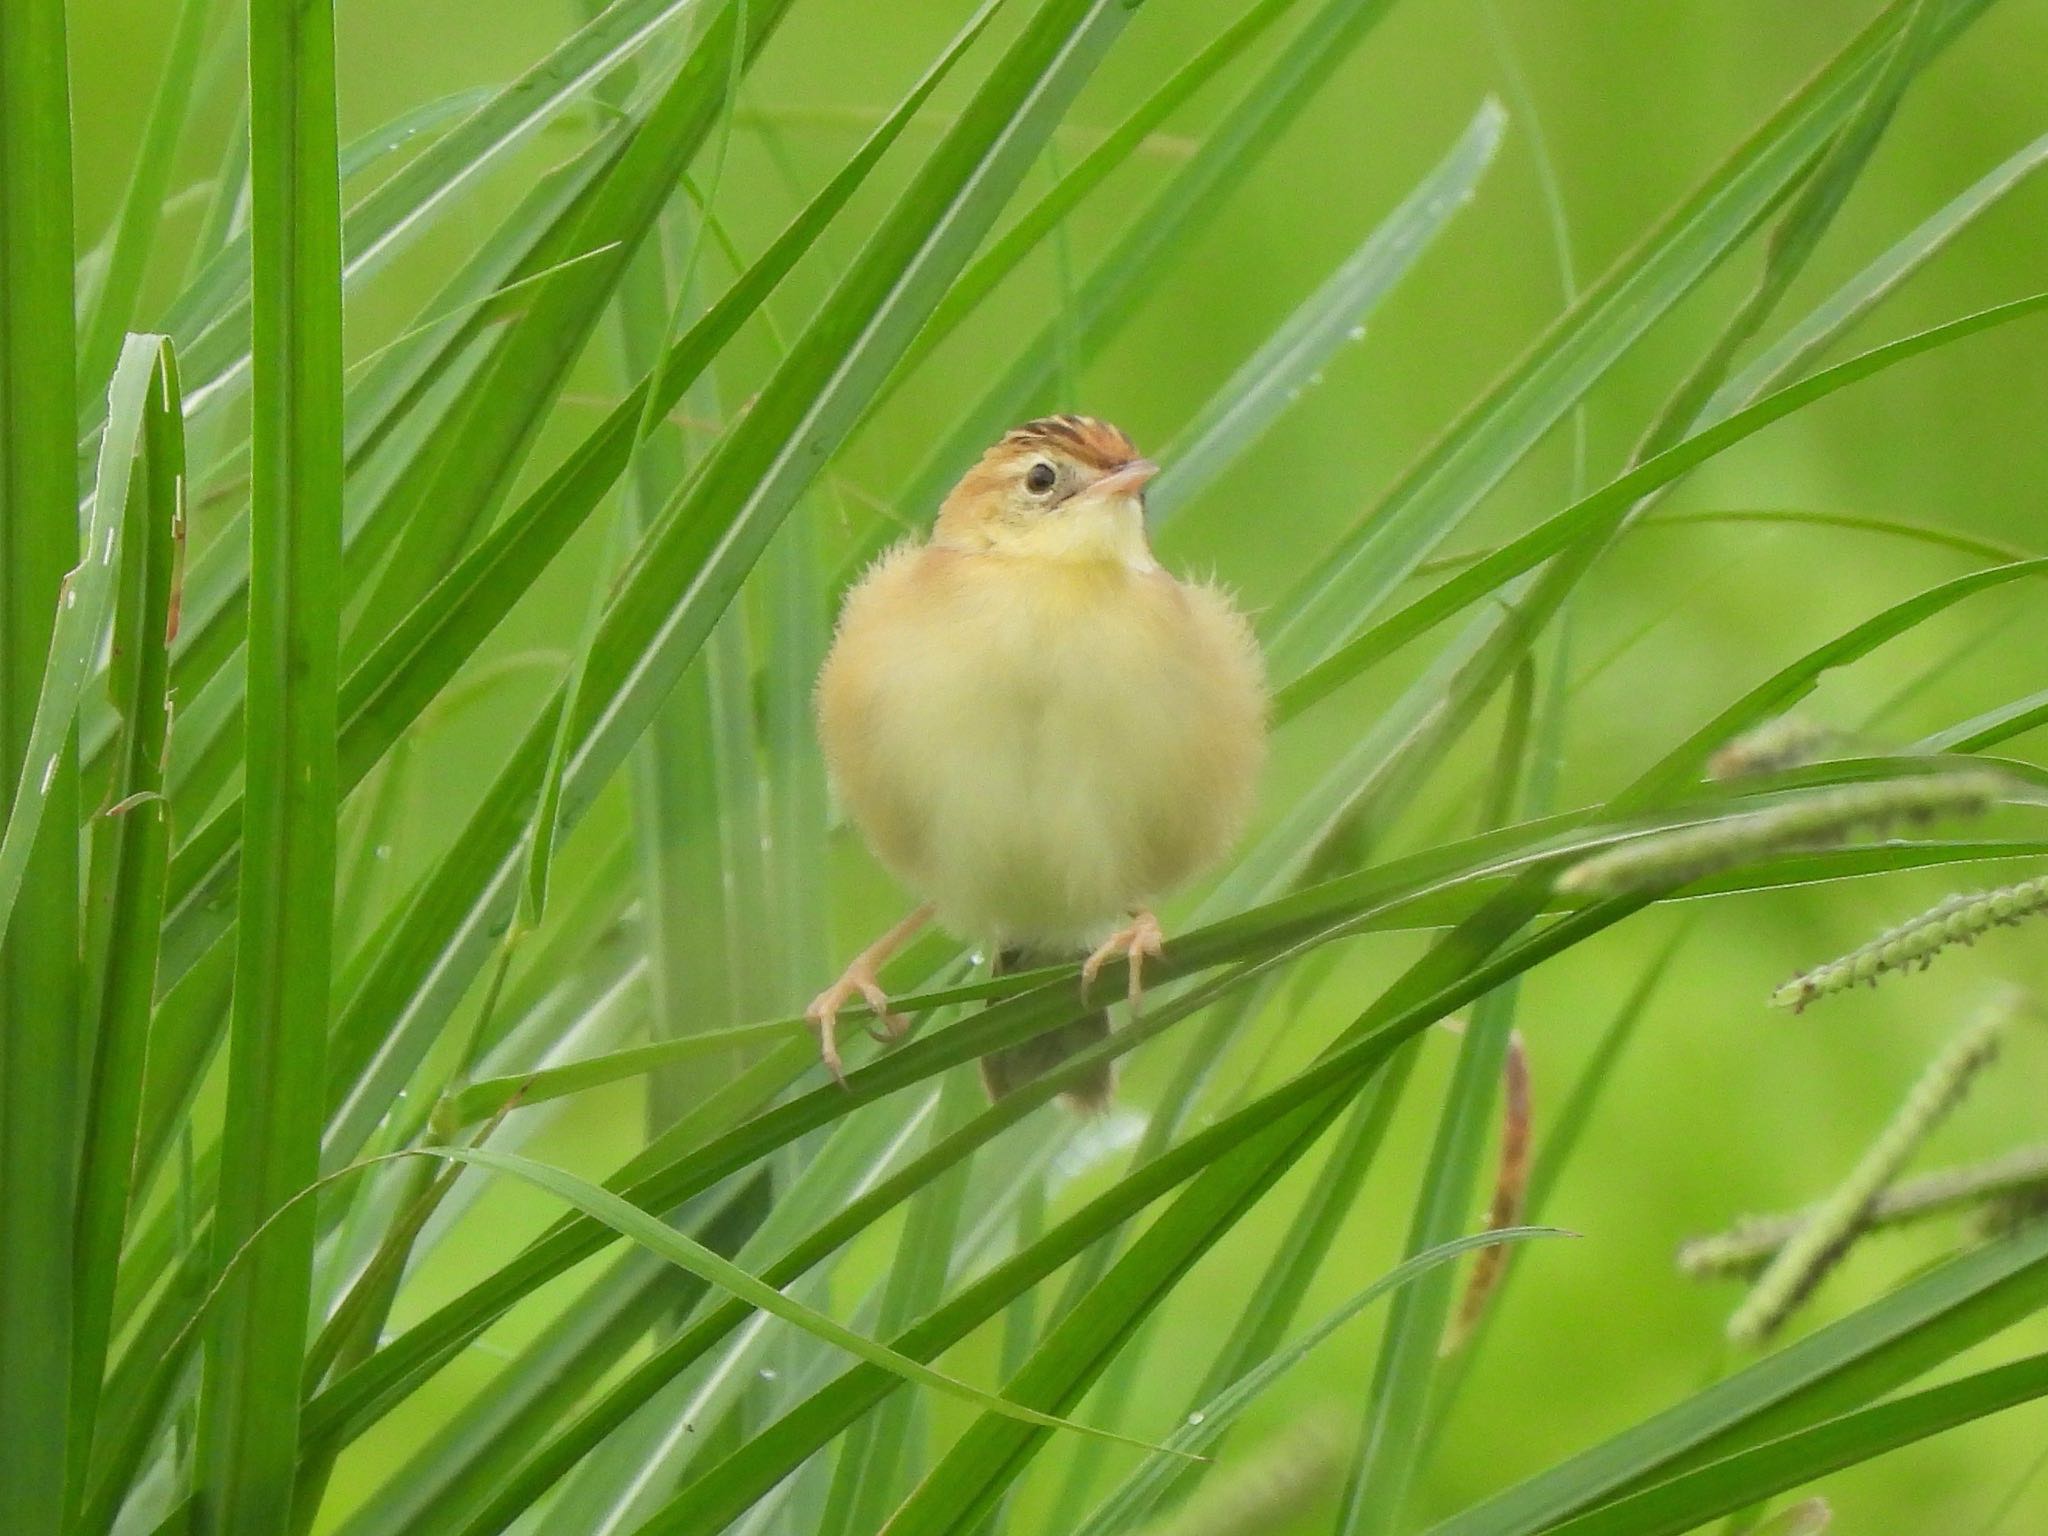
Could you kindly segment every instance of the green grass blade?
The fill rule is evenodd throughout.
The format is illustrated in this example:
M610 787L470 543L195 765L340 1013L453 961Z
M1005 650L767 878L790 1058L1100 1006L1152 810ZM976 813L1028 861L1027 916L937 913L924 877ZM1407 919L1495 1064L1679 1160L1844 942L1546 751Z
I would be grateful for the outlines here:
M1160 456L1164 469L1148 489L1147 514L1154 526L1170 518L1251 444L1314 382L1339 347L1363 337L1366 318L1472 196L1496 155L1507 123L1500 104L1488 99L1443 159L1357 248L1233 374Z
M1509 375L1462 416L1376 507L1362 517L1275 614L1268 627L1269 658L1277 675L1289 676L1315 664L1393 590L1660 316L1681 300L1742 241L1857 110L1917 1L1897 0L1743 145L1633 253L1622 260L1551 327ZM1946 41L1983 10L1987 0L1944 0L1934 24L1936 39Z
M1026 416L1054 383L1063 331L1070 330L1086 354L1104 345L1136 307L1137 295L1187 246L1188 238L1251 170L1258 158L1310 102L1319 87L1392 7L1395 0L1326 0L1205 139L1199 151L1150 202L1080 286L1070 315L1055 316L1033 337L1016 348L1017 360L958 422L915 475L898 501L911 508L934 508L960 471L1006 428Z
M93 827L85 951L89 1061L78 1203L71 1455L75 1498L92 1440L123 1240L128 1218L170 837L162 769L170 719L168 652L185 531L185 471L182 409L174 356L161 339L137 337L128 349L144 353L148 367L140 445L141 473L134 476L124 509L123 558L112 640L114 707L123 723L107 799ZM120 443L125 407L116 400L106 441ZM103 478L97 496L112 490Z
M1572 1235L1555 1228L1516 1226L1456 1238L1415 1254L1332 1310L1283 1348L1275 1348L1212 1394L1174 1432L1167 1443L1190 1454L1210 1451L1259 1396L1326 1340L1372 1304L1464 1254L1493 1245ZM1165 1498L1180 1467L1170 1461L1148 1457L1076 1529L1072 1536L1118 1536L1149 1516Z
M1427 1449L1422 1432L1452 1305L1451 1275L1442 1272L1402 1291L1392 1304L1367 1399L1363 1431L1343 1495L1339 1536L1382 1536L1400 1526L1411 1487ZM1451 1239L1470 1219L1475 1202L1481 1159L1495 1121L1495 1104L1508 1054L1517 998L1515 981L1480 999L1469 1017L1410 1219L1405 1251L1417 1256ZM1534 693L1534 669L1526 657L1516 673L1496 761L1484 798L1484 827L1510 821L1528 773L1529 729Z
M28 755L65 574L78 562L72 164L63 0L24 0L0 7L0 797L11 822L14 788ZM45 832L34 844L24 878L29 893L0 948L0 1262L0 1527L32 1532L58 1529L65 1490L73 1258L71 1165L77 1143L78 1052L69 1031L50 1023L75 1016L78 1002L78 794L75 749L66 743L43 786L40 765L35 780Z
M1988 308L1873 349L1778 390L1733 415L1678 442L1465 569L1332 651L1327 657L1275 691L1274 716L1281 721L1291 719L1447 615L1468 606L1563 551L1616 526L1643 497L1774 422L1838 390L1912 358L1984 331L2029 318L2048 307L2048 292Z
M622 274L714 125L723 117L729 92L786 15L790 0L723 0L695 46L630 136L613 167L592 187L589 203L563 234L564 246L539 253L548 264L599 250L528 295L520 314L501 334L450 420L387 494L400 503L396 548L353 618L352 635L378 640L411 608L470 542L508 489L572 365L589 340Z
M213 0L181 0L142 135L142 142L115 217L106 264L82 301L80 372L87 381L109 376L121 350L123 333L134 319L138 294L159 225L175 157L192 99L192 82L216 6Z
M345 282L354 286L442 217L457 198L585 92L593 82L647 45L671 19L696 6L701 0L622 0L506 85L467 118L350 209L345 226ZM234 236L165 314L165 327L180 338L189 373L188 395L196 411L237 387L249 368L249 302L243 274L250 257L247 235Z
M1141 144L1193 96L1232 63L1299 0L1259 0L1169 78L1017 220L966 269L933 314L930 323L884 388L884 396L960 325L1110 174L1126 162Z
M145 335L129 339L111 390L110 428L102 440L91 519L84 530L83 558L65 575L49 636L48 653L21 764L0 841L0 939L6 935L44 818L58 792L88 678L104 637L122 567L122 542L132 478L163 338Z
M526 1180L597 1220L758 1309L789 1322L820 1339L915 1384L946 1393L983 1410L1041 1428L1071 1430L1146 1449L1161 1450L1145 1441L1098 1430L1022 1407L924 1366L848 1329L805 1306L612 1193L562 1171L519 1156L479 1147L420 1149L428 1155L474 1164Z
M222 1164L241 1175L222 1179L212 1227L215 1262L222 1271L252 1235L315 1177L324 1047L329 1005L335 862L335 740L342 476L342 331L341 242L332 7L317 0L252 0L250 11L254 404L248 753L249 854L243 873ZM286 1213L221 1294L207 1341L207 1377L199 1399L204 1530L279 1531L291 1512L314 1227L313 1207L302 1203Z
M1649 1482L1825 1421L1887 1392L2038 1309L2048 1295L2048 1228L2039 1227L1944 1264L1894 1292L1599 1445L1431 1528L1429 1536L1492 1536L1551 1530L1569 1517Z
M2048 1355L2037 1355L1818 1424L1712 1464L1551 1528L1560 1536L1675 1536L1719 1515L1730 1514L1759 1500L1931 1436L2048 1395Z
M2015 152L1918 225L1728 379L1709 398L1700 415L1710 421L1730 414L1777 382L1793 375L1944 250L1974 223L2019 188L2048 160L2048 135L2043 135Z

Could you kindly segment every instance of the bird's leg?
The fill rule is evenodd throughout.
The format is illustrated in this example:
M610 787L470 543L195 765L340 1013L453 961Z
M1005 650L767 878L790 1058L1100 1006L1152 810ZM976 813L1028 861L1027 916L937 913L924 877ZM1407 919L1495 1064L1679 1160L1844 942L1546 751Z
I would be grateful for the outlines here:
M1127 996L1134 1011L1140 1006L1143 997L1142 966L1144 957L1160 958L1163 954L1163 933L1155 916L1148 909L1132 912L1130 923L1114 932L1091 953L1082 966L1081 977L1084 1000L1096 976L1104 965L1113 959L1124 958L1128 960Z
M857 994L867 1002L882 1027L878 1032L872 1023L869 1030L878 1039L897 1039L910 1028L910 1019L889 1010L889 998L877 980L880 967L932 918L934 909L928 904L918 907L855 956L835 983L816 996L806 1011L806 1017L819 1034L822 1061L835 1080L844 1085L843 1065L837 1046L837 1015Z

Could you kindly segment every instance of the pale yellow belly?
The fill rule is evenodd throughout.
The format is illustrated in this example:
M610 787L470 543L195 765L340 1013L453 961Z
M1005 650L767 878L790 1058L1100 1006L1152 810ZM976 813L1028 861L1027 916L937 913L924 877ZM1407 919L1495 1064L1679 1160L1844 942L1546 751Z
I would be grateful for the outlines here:
M821 689L821 721L839 792L876 853L957 933L990 943L1057 949L1093 942L1135 908L1155 902L1224 851L1242 823L1258 763L1261 702L1256 664L1233 614L1191 604L1162 577L1129 589L1108 581L978 587L971 575L957 587L910 610L851 608ZM1200 629L1219 615L1230 622L1215 636Z

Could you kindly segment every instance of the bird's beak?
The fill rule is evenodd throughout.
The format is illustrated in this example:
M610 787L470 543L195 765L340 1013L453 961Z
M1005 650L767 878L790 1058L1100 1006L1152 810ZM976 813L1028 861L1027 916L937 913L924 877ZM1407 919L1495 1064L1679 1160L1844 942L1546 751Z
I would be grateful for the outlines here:
M1159 471L1159 465L1147 459L1137 459L1127 463L1095 483L1089 490L1092 496L1105 500L1126 496L1134 497L1140 494L1145 486Z

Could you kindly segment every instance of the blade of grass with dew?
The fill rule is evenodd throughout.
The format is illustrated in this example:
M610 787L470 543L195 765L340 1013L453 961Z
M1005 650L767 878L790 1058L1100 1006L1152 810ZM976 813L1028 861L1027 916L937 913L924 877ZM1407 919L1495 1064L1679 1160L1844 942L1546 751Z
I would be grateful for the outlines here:
M819 1336L777 1329L771 1316L756 1312L729 1347L696 1378L676 1380L606 1439L601 1453L585 1458L550 1507L551 1517L591 1536L615 1536L634 1527L671 1492L678 1475L701 1453L704 1443L692 1430L746 1409L771 1360L781 1367L767 1372L777 1380L808 1352L837 1365L838 1350ZM932 1087L894 1116L852 1116L840 1122L816 1153L778 1194L772 1210L733 1262L756 1274L804 1231L868 1192L922 1138L943 1090ZM828 1294L837 1257L793 1284L774 1287L778 1292L806 1302ZM684 1329L711 1309L702 1301L678 1322Z
M249 856L243 872L222 1160L245 1176L221 1180L213 1224L214 1255L222 1270L256 1231L315 1176L329 992L334 889L335 721L342 480L342 294L333 18L330 4L253 0L250 6L254 455L252 480L248 788ZM289 1517L297 1449L300 1373L310 1287L314 1211L302 1205L283 1218L223 1293L207 1339L207 1372L198 1403L206 1530L273 1529Z
M162 795L163 763L171 709L168 656L185 531L183 418L174 354L162 338L133 338L115 370L118 389L128 354L140 351L148 369L139 435L139 473L132 474L122 514L120 588L114 604L109 683L123 727L105 803L92 827L84 957L86 1084L78 1192L70 1444L72 1507L82 1490L111 1329L115 1285L128 1219L169 845L169 808ZM116 401L105 441L121 444L127 408ZM102 478L95 498L111 498L116 487Z
M622 0L502 88L467 118L349 210L344 229L344 284L351 287L449 212L449 204L586 91L592 82L648 44L674 18L693 8L701 0ZM234 235L167 311L164 327L180 339L188 374L188 397L195 412L221 398L245 376L249 366L248 236Z
M1391 9L1395 0L1326 0L1204 140L1196 156L1181 167L1080 285L1070 322L1087 355L1102 346L1138 307L1137 296L1189 243L1189 236L1245 177L1336 68ZM897 501L913 508L935 507L960 470L1049 389L1060 353L1059 328L1070 321L1056 317L1016 350L1017 362L969 408L917 470Z
M1131 14L1102 0L1056 0L1019 39L746 414L651 529L607 610L579 698L585 706L564 780L560 815L566 826L578 819L698 648L770 535L870 403L872 383L896 356L1025 169L1062 108ZM537 787L554 725L552 703L487 792L460 859L445 860L428 909L409 928L404 969L375 984L389 993L372 1015L388 1021L386 1059L405 1063L467 983L516 896L518 861L501 829ZM365 1076L352 1085L352 1098L375 1108L378 1084ZM333 1140L345 1148L357 1132L351 1128Z
M1505 112L1489 98L1445 156L1346 260L1271 334L1179 432L1159 458L1165 467L1148 489L1147 518L1156 526L1171 518L1203 486L1260 437L1284 411L1321 377L1321 372L1340 347L1362 337L1367 316L1408 271L1458 211L1470 201L1498 151L1506 126Z
M1392 1304L1367 1396L1362 1433L1346 1479L1337 1529L1343 1536L1382 1536L1399 1525L1426 1449L1421 1434L1452 1305L1452 1274L1445 1271L1404 1289ZM1514 1023L1518 987L1513 981L1480 999L1469 1018L1412 1211L1405 1249L1419 1255L1449 1240L1469 1222ZM1482 830L1510 821L1527 777L1535 690L1534 666L1526 653L1516 670L1483 811ZM1560 693L1554 687L1546 694L1546 731L1561 727Z
M1465 413L1304 579L1267 626L1268 657L1277 676L1288 677L1317 663L1399 584L1660 316L1668 312L1754 230L1758 221L1812 166L1813 158L1855 113L1904 24L1917 12L1917 0L1897 0L1803 87L1652 233L1551 326L1507 377ZM1989 0L1961 0L1934 11L1932 42L1947 43L1984 9Z
M1825 1422L1873 1400L2037 1310L2048 1293L2048 1227L2038 1227L1943 1264L1897 1290L1603 1443L1430 1528L1429 1536L1504 1536L1552 1529L1576 1514L1707 1463Z
M622 471L650 384L643 383L413 611L347 676L342 695L341 783L353 785L454 675L560 551ZM664 415L839 212L977 34L971 30L957 38L840 171L671 352L653 386L653 414ZM167 936L167 964L177 967L180 949L188 957L220 931L221 918L203 919L232 887L239 812L232 805L215 814L181 849L173 868L171 936Z
M989 1412L1041 1428L1070 1430L1152 1450L1162 1448L1037 1412L947 1376L845 1328L782 1293L617 1196L561 1170L521 1157L474 1147L418 1148L425 1155L469 1163L522 1179L568 1203L585 1214L748 1303L905 1380L954 1397Z
M1285 1346L1260 1351L1256 1360L1206 1396L1168 1439L1175 1448L1195 1454L1209 1453L1258 1397L1319 1346L1369 1306L1466 1253L1500 1244L1571 1235L1557 1228L1516 1227L1462 1236L1415 1254L1341 1304ZM1144 1460L1076 1529L1072 1536L1119 1536L1150 1516L1173 1490L1177 1463L1155 1457Z
M140 146L115 215L106 265L81 298L80 373L88 381L110 376L121 350L123 335L135 317L138 295L161 219L161 211L192 97L192 79L217 7L215 0L181 0L142 133Z
M1873 374L1986 330L2026 319L2048 308L2048 292L1997 305L1870 350L1778 390L1733 415L1670 446L1357 635L1275 692L1274 718L1287 721L1447 615L1475 603L1514 578L1622 519L1636 502L1711 457L1787 415Z
M68 780L75 797L76 771L66 774L78 710L105 635L123 565L123 537L132 480L164 338L140 335L127 343L117 372L110 421L97 466L92 514L83 531L81 555L64 576L45 648L47 654L33 699L33 710L0 841L0 940L8 934L17 901L38 846L39 832L54 803L62 813L61 781Z
M546 252L548 262L603 249L603 254L564 270L530 296L522 314L502 331L485 364L427 453L404 472L390 493L402 506L396 548L355 616L354 634L376 640L420 600L490 517L526 455L571 366L596 328L625 265L641 247L671 193L717 123L726 118L730 93L777 28L792 0L722 0L686 59L632 133L614 168L593 187L590 204L566 235L566 248Z
M66 8L61 0L20 0L0 8L0 798L11 824L14 786L28 755L65 574L78 562L72 157L66 59ZM74 1268L71 1166L78 1138L76 1045L49 1021L74 1016L78 999L78 785L74 750L67 744L35 787L47 829L33 846L22 903L0 952L0 1231L0 1360L0 1524L24 1530L57 1530L64 1512L71 1343L70 1284Z

